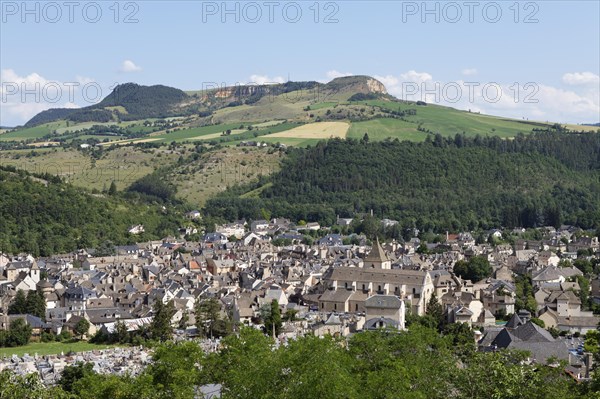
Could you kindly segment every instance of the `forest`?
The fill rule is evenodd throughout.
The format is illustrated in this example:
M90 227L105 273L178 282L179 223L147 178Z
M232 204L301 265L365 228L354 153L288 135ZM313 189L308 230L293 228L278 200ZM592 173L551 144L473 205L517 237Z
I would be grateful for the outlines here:
M370 142L367 135L361 140L330 139L312 147L290 149L280 171L249 186L235 186L209 201L205 209L208 215L229 220L242 218L259 219L266 209L274 217L287 217L295 220L315 221L332 226L337 216L348 217L373 211L376 217L400 220L402 227L437 232L485 229L502 226L506 228L569 224L588 229L600 227L600 133L565 133L558 128L535 132L528 136L521 135L509 140L492 137L466 137L458 133L454 138L430 134L424 143L392 141ZM260 195L246 195L253 190Z
M159 204L146 202L136 193L118 193L113 189L104 194L92 194L62 182L58 177L50 175L34 175L9 167L0 167L0 252L5 253L27 252L37 257L69 252L82 248L104 247L108 244L121 245L173 235L177 230L182 219L181 213L174 210L166 213ZM145 233L132 237L128 232L129 226L143 224L145 228Z

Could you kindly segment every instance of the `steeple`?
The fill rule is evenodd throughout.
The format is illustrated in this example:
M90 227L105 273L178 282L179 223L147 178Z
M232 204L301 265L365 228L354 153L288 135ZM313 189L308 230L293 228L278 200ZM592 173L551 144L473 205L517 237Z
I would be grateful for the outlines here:
M390 260L381 246L377 237L376 238L373 244L371 252L367 256L364 261L364 267L366 268L387 269L391 269L391 260Z

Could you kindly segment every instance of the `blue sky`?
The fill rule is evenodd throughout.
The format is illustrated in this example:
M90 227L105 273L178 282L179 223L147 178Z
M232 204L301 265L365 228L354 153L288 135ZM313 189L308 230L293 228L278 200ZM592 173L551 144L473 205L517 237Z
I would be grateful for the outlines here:
M258 1L254 2L170 1L117 2L113 1L27 2L1 0L0 5L0 61L1 79L0 125L20 125L41 110L58 106L85 106L107 94L115 83L163 84L187 90L199 89L213 84L264 83L292 80L327 80L346 74L366 74L380 79L392 94L404 99L422 99L456 107L511 117L574 123L600 122L600 1L482 1L432 2L388 1Z

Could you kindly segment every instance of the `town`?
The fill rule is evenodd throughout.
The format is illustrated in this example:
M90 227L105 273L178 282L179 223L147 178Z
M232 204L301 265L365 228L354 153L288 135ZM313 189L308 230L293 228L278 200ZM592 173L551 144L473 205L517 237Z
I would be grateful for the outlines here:
M129 332L143 331L151 325L158 306L173 306L170 322L176 340L200 339L206 352L218 350L219 339L246 326L265 330L279 345L306 335L344 337L371 330L404 331L412 318L429 315L446 324L461 323L469 327L476 349L486 352L510 349L527 351L527 362L545 364L563 360L566 372L578 381L589 379L594 356L584 350L584 337L599 326L600 293L600 246L596 233L569 226L484 231L478 234L466 232L436 235L412 232L413 238L403 242L343 233L354 219L337 218L336 226L326 227L313 222L297 225L286 219L239 221L217 226L197 242L175 237L116 247L111 255L98 256L96 250L89 249L37 259L27 254L0 254L0 330L10 331L19 319L31 328L31 341L44 341L67 335L93 340L124 328ZM151 359L151 351L139 346L127 346L84 353L40 356L35 353L0 357L0 371L7 369L21 375L36 371L48 385L56 383L64 366L80 361L92 362L97 373L138 373ZM36 294L43 299L44 315L23 313L24 303ZM211 305L216 316L200 318ZM388 227L398 222L386 219L377 222ZM189 212L189 219L199 219L200 212ZM277 311L283 321L276 322L272 316Z

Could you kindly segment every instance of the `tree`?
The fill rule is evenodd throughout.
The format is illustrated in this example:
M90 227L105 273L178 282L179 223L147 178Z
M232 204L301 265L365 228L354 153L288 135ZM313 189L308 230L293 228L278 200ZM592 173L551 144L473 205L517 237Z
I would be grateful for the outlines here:
M434 292L431 297L427 305L426 310L426 314L433 317L437 322L439 327L444 324L444 313L443 308L439 301L435 292Z
M45 321L46 306L46 302L44 297L41 291L29 291L26 298L26 311L25 313L33 315L38 317Z
M292 322L296 320L297 310L293 309L287 309L283 317L285 321L290 321Z
M28 344L31 337L32 332L32 328L28 325L24 319L19 318L14 320L10 323L9 332L6 346L12 347L17 346L22 346Z
M166 305L158 298L155 302L153 309L153 319L150 325L150 333L153 340L166 341L172 338L173 330L171 323L171 321L176 312L173 300L169 301Z
M19 289L16 294L15 298L10 305L8 309L8 314L27 314L27 300L24 291Z
M58 384L67 392L73 392L73 387L74 383L83 378L87 376L95 373L93 370L93 363L88 363L78 362L74 365L65 367L62 372Z
M116 341L117 342L121 344L127 343L129 340L129 333L126 325L123 321L119 320L120 321L117 321L115 325L113 334Z
M59 387L50 387L45 385L42 381L38 373L32 373L25 375L17 375L12 370L6 369L0 372L0 398L15 399L63 399L72 398L72 396L65 392Z
M184 330L187 328L187 324L189 320L189 316L187 312L188 311L184 311L180 320L178 326L179 329Z
M109 189L108 190L108 195L113 196L117 194L117 187L115 181L113 180L110 185Z
M279 306L278 301L274 299L271 303L269 307L265 309L264 320L264 332L268 335L272 335L274 339L280 334L282 326L281 312Z
M83 340L83 336L88 333L90 327L90 323L85 318L81 318L76 324L74 330L75 334L79 335L81 341L82 338Z
M214 298L211 298L207 300L199 301L196 305L195 309L196 327L203 332L205 337L209 337L212 339L214 336L214 328L217 322L220 318L219 315L221 308L218 300Z
M582 258L578 258L580 259L575 260L573 264L576 268L580 270L584 275L588 275L592 273L593 273L593 268L592 264L589 260Z
M480 256L476 256L471 258L468 262L463 260L456 262L454 269L454 273L464 279L469 280L476 282L488 277L492 274L493 269L486 258Z

